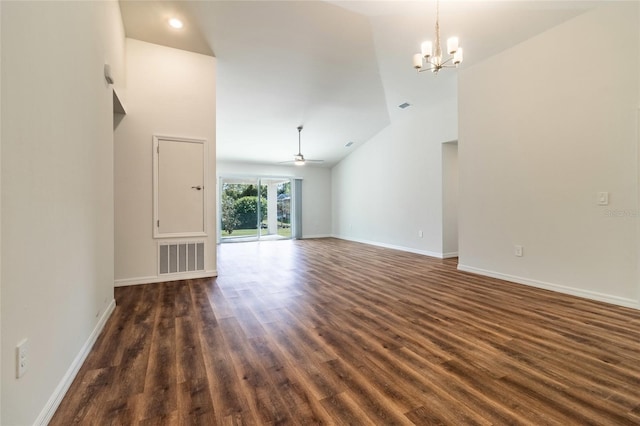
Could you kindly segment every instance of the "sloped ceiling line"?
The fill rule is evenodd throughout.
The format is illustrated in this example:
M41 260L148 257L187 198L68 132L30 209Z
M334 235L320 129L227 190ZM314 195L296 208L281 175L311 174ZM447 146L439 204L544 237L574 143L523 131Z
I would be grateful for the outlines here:
M120 0L126 36L154 43L217 57L217 155L220 160L272 164L290 159L297 149L297 125L305 125L305 156L325 160L323 167L331 167L404 113L397 106L407 101L415 108L427 108L456 95L456 70L436 76L416 74L411 65L411 57L423 39L433 38L434 2L400 1L180 1L130 1ZM458 1L441 3L441 24L443 37L458 35L465 50L465 66L470 66L595 6L596 2L555 2ZM171 15L186 21L184 30L172 30L165 24ZM344 148L348 142L355 142L351 148Z

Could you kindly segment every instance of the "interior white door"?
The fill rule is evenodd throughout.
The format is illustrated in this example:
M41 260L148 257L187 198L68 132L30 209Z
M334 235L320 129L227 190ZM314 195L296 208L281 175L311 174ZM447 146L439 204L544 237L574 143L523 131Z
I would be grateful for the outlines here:
M157 213L156 224L158 236L181 235L203 235L205 231L204 208L205 197L204 176L204 141L175 140L158 138L157 143L157 193Z

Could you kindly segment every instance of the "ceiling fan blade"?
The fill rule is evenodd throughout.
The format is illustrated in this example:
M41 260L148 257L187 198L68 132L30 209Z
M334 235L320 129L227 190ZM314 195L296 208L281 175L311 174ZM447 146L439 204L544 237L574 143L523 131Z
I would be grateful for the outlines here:
M313 160L305 159L304 163L309 163L320 164L324 162L324 160ZM289 160L291 161L281 161L276 164L293 164L297 161L293 160Z

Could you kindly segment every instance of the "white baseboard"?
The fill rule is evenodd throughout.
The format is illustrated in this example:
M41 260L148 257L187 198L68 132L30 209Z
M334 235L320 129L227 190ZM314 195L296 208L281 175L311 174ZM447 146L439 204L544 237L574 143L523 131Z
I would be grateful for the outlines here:
M459 254L456 250L456 252L452 252L444 253L442 254L442 258L454 258L459 256Z
M58 385L34 423L34 425L46 425L49 423L84 362L115 308L116 304L114 298L107 307L94 329Z
M384 243L342 236L332 235L333 238L339 239L371 245L386 248L402 251L418 254L431 257L440 258L440 259L444 258L443 253L421 250L400 246Z
M526 278L483 269L461 264L458 264L458 270L499 279L525 285L561 293L584 298L612 304L629 308L640 309L640 300L629 299L597 292L589 291L541 281Z
M161 276L149 276L115 280L114 286L117 287L146 284L172 281L189 279L206 278L215 277L218 275L217 270L213 270L209 271L206 271L170 274L165 274Z
M318 234L314 235L303 235L302 239L312 239L329 238L333 236L329 234L328 234Z

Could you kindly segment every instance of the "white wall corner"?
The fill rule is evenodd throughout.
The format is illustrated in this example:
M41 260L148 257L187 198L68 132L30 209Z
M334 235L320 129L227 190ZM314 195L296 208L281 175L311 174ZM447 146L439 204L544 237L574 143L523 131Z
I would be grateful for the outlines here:
M430 256L443 257L443 227L442 148L443 142L457 139L458 132L457 105L455 98L446 98L438 107L416 110L404 119L395 121L360 146L331 169L332 197L332 232L342 238L378 242L390 248L428 247L438 252L426 251L412 248L407 250ZM445 251L455 251L456 247L448 247ZM407 158L406 152L411 152L411 158Z
M115 299L112 299L87 340L80 350L67 371L42 410L33 425L47 425L52 418L76 376L90 352L99 336L115 309L116 305Z
M461 264L458 264L458 270L484 276L538 288L583 298L607 303L619 306L630 308L640 309L640 300L629 299L607 294L565 286L558 284L540 281L526 278L483 269Z
M460 144L460 269L625 306L637 307L640 296L640 222L629 213L635 214L640 196L638 118L635 110L640 96L639 62L640 50L638 3L614 2L596 7L466 69L459 72ZM634 51L627 62L612 64L615 80L589 66L589 52L604 46L620 49L614 55L630 49ZM566 66L542 72L531 72L535 59L557 43L560 38L573 46L564 58ZM597 191L612 191L610 207L603 208L594 202ZM525 255L522 259L513 257L513 246L525 243ZM606 215L611 211L619 211L624 217ZM582 160L576 163L577 151Z
M213 57L127 38L125 44L127 94L126 101L130 109L137 105L139 117L135 120L123 120L115 131L114 146L115 252L115 285L129 285L153 281L167 281L166 277L157 277L157 244L149 230L157 231L153 215L147 210L147 206L154 206L153 162L152 157L153 135L172 135L181 139L195 139L204 140L204 176L205 196L204 206L209 217L205 221L205 232L199 236L203 238L207 247L214 247L216 243L216 232L206 228L217 222L216 200L215 119L215 115L216 61ZM214 250L205 257L205 269L210 271L216 268L216 254ZM158 90L158 82L163 82L163 90ZM190 79L184 79L183 75L189 75Z
M435 252L417 249L403 246L395 245L379 242L363 239L354 238L346 236L332 235L333 238L375 246L385 248L407 252L441 259L445 258L444 254L440 252Z
M333 236L330 234L315 234L313 235L304 235L303 234L302 239L317 239L326 238L330 238Z

